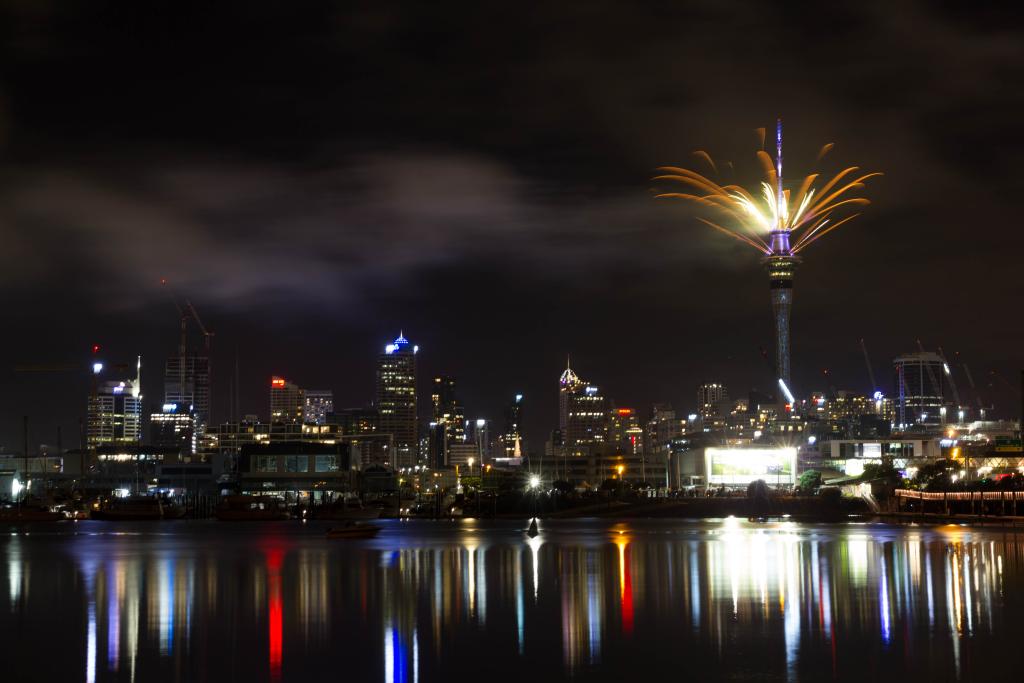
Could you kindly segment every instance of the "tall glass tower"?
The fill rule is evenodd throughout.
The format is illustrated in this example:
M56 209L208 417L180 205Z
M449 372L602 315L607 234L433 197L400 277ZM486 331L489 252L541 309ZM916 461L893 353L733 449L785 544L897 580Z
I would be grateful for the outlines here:
M376 407L379 413L379 432L393 436L393 452L389 459L391 467L411 467L416 463L417 435L416 358L419 346L412 345L401 332L399 337L385 347L384 352L378 357L376 385Z

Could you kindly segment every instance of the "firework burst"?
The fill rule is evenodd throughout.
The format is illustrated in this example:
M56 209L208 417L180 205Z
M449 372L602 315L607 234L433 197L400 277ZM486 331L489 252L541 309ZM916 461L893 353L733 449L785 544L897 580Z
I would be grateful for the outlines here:
M849 209L870 204L868 199L854 195L863 188L865 181L882 173L858 174L859 167L846 168L818 187L820 174L814 173L804 178L795 192L783 188L782 173L782 130L780 121L777 128L777 155L775 160L763 149L764 129L759 129L763 148L756 155L763 171L763 179L753 192L737 184L722 184L694 170L671 166L661 167L655 179L680 182L689 191L658 193L656 197L688 200L711 210L717 220L699 217L702 222L756 249L766 256L785 255L794 256L813 243L859 215L855 213L843 216ZM694 154L712 169L714 175L718 175L717 165L705 151L698 151ZM818 156L819 161L833 148L831 143L824 146Z

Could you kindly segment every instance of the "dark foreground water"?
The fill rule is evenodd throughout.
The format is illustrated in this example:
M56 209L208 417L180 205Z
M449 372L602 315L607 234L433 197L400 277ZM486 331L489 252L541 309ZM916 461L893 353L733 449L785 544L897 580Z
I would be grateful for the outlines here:
M520 524L464 522L385 521L383 534L371 541L326 540L323 527L286 523L256 525L203 522L117 524L90 522L0 531L0 648L4 681L379 681L417 683L421 681L662 680L916 681L921 680L1021 680L1024 633L1024 536L958 528L903 528L874 525L809 526L786 523L759 525L741 521L612 523L582 520L548 523L539 537L528 541Z

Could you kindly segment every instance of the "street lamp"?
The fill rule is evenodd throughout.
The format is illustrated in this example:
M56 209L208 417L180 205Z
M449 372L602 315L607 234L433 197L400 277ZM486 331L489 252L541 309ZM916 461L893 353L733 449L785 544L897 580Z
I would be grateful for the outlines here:
M621 465L621 464L616 467L616 471L619 479L621 479L625 469L624 465Z
M540 477L535 474L529 477L529 485L531 489L537 489L540 483Z

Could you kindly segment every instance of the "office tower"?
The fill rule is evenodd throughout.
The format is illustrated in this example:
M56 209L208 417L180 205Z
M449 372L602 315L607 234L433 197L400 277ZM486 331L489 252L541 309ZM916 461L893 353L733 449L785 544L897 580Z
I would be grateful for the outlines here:
M169 356L165 364L164 381L164 404L177 404L193 407L197 428L197 433L201 434L210 421L211 394L210 389L210 365L208 357L191 353Z
M334 412L333 395L332 390L304 390L305 398L303 418L304 423L322 425L326 424L326 416Z
M947 390L945 377L948 369L941 356L935 353L922 351L899 356L893 360L895 381L896 417L897 428L904 428L914 424L925 425L940 425L946 421L947 403L945 396Z
M86 435L88 448L92 450L100 446L131 444L141 442L142 418L142 405L141 384L138 372L141 362L139 362L135 379L116 381L107 381L97 385L89 398L87 408ZM98 363L94 365L94 374L98 375L102 371L103 365Z
M305 394L303 389L281 377L275 376L271 378L270 395L270 422L285 424L302 424L305 405Z
M431 399L432 405L432 421L445 425L446 436L449 442L465 442L465 419L464 408L457 398L456 393L456 379L451 376L438 376L433 379Z
M196 419L195 413L191 406L178 403L164 403L159 413L150 414L150 429L152 446L177 448L180 456L196 454L197 446Z
M379 413L379 431L393 435L395 453L393 467L407 467L415 464L417 448L417 432L416 361L418 346L412 345L401 333L392 343L388 344L378 359L376 383L376 399L375 406Z
M571 455L581 455L587 452L594 446L605 442L607 417L604 397L600 393L599 388L582 381L568 364L559 381L559 421L564 453Z
M501 437L502 456L506 458L518 457L522 456L522 418L523 394L516 394L512 402L507 405L504 412L505 425ZM517 442L519 446L519 453L516 452Z
M652 456L663 455L667 453L670 442L683 434L683 422L677 418L673 407L669 404L656 404L652 407L651 416L647 423L646 454Z
M617 452L624 454L638 455L642 453L644 448L644 430L641 424L637 411L631 408L613 408L608 411L607 424L607 442L614 446Z

